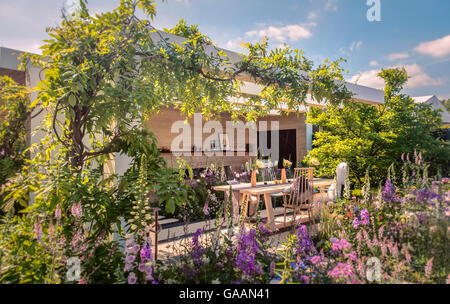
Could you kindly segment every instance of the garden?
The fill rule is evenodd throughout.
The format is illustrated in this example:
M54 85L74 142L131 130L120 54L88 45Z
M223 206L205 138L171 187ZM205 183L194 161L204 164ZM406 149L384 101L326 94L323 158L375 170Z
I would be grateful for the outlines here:
M0 125L0 284L362 284L450 284L449 238L450 206L450 145L436 135L441 127L440 115L426 105L417 105L401 91L408 78L405 69L385 69L379 74L385 80L385 103L379 107L353 102L351 93L341 83L343 79L341 61L328 62L315 66L300 51L287 48L269 50L267 40L246 46L248 52L239 63L233 65L222 51L212 53L205 48L215 45L195 27L182 21L167 33L184 37L184 43L168 42L150 23L156 16L155 2L147 0L123 0L115 11L92 15L81 0L77 16L64 16L60 25L48 29L49 37L42 48L43 56L24 54L23 68L31 64L40 67L46 74L35 89L21 86L8 77L0 77L1 112L7 113ZM175 168L167 166L154 135L142 127L149 116L171 104L188 117L199 111L212 120L222 112L231 113L234 119L254 120L283 105L287 112L298 110L305 102L307 93L319 102L328 101L327 111L310 109L308 121L322 127L315 140L315 147L306 157L293 164L286 160L282 167L314 167L315 177L333 178L337 164L345 161L349 166L342 197L314 202L313 221L294 224L282 232L270 230L258 211L253 222L233 220L231 196L214 190L215 186L228 185L227 180L250 182L255 171L259 181L264 178L258 161L244 166L227 177L223 164L214 163L197 175L185 160L179 159ZM160 228L156 222L159 216L176 220L179 224L204 223L204 227L185 233L172 248L170 257L158 258L155 240ZM260 95L235 104L229 102L242 74L250 75L263 88ZM132 160L124 175L104 174L113 154L124 154ZM28 121L36 115L44 112L44 118L37 131L45 134L39 142L27 145ZM275 179L282 179L285 171L276 171ZM29 98L31 91L38 96L34 101ZM288 169L288 179L294 175Z

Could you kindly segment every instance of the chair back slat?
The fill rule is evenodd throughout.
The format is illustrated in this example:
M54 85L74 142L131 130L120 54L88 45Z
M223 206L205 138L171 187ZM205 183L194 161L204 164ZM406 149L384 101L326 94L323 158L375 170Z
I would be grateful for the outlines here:
M288 205L295 207L302 207L302 205L306 205L312 203L313 197L313 172L314 168L294 168L294 177L290 191L289 201Z

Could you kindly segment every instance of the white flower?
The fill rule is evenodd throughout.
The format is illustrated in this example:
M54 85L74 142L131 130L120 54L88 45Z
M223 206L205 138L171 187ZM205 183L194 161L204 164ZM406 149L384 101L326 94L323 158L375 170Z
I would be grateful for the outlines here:
M211 284L221 284L220 280L219 279L218 277L217 279L216 279L212 281L211 280Z

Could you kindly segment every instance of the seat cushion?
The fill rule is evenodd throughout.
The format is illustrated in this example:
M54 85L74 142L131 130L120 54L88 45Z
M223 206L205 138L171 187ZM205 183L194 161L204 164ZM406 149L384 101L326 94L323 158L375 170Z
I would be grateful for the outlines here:
M228 186L229 185L233 185L240 184L240 182L234 179L235 180L231 180L227 181Z

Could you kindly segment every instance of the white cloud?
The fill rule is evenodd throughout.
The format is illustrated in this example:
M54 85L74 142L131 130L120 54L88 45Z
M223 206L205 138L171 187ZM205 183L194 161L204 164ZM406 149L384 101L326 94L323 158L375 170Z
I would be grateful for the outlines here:
M284 42L288 40L292 41L296 41L300 39L306 39L312 36L311 28L315 26L315 23L310 23L306 24L296 24L283 26L281 27L271 26L258 30L253 30L246 33L247 36L252 37L256 36L261 37L267 36L268 38L278 40L276 41Z
M407 53L394 53L389 55L387 56L389 57L387 57L389 61L393 61L398 60L405 59L409 58L409 54Z
M318 12L316 11L312 11L308 14L307 18L311 20L314 19L316 19L318 16Z
M422 68L417 64L409 64L411 65L406 65L404 66L410 78L408 80L406 87L411 88L421 87L428 86L438 86L442 84L444 82L440 79L434 79L424 72Z
M377 74L381 71L373 69L375 70L370 70L362 72L353 76L349 79L349 82L358 84L374 88L380 89L384 87L384 82L382 78L378 77L378 75Z
M359 50L363 42L361 41L355 41L354 43L353 41L349 48L349 49L352 53L354 50Z
M325 9L331 11L337 11L338 9L338 0L328 0L325 5Z
M186 4L184 5L189 5L190 4L190 0L176 0L176 2Z
M277 45L276 48L281 49L285 49L289 47L289 45L285 43L284 43Z
M418 45L415 49L417 52L435 57L443 57L450 54L450 35L445 36L445 37L431 41L427 42L423 42Z
M226 44L227 49L240 52L244 50L243 49L241 46L241 43L244 42L242 38L240 37L236 37L238 38L232 39L227 41Z
M363 41L353 41L347 49L347 47L343 47L339 48L339 52L346 56L351 56L351 52L353 52L360 49L363 43Z
M370 63L370 66L378 66L379 64L379 62L375 60L371 60L373 61L370 61L369 65Z
M404 67L406 70L409 77L408 81L405 87L408 88L413 88L429 86L438 86L443 83L442 79L435 79L431 77L417 64L404 65ZM349 82L356 83L366 86L375 88L380 89L384 88L384 82L382 78L378 77L379 69L375 69L362 72L353 76L349 80Z

